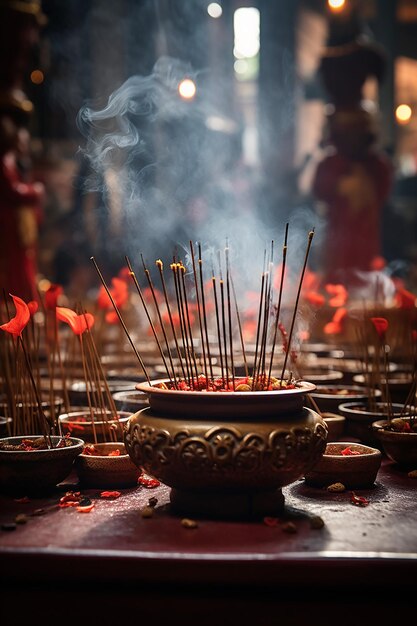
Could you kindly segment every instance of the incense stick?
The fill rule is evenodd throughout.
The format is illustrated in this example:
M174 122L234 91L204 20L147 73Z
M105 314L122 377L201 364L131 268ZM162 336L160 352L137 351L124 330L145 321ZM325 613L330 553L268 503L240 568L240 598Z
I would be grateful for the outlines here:
M202 353L204 372L206 380L206 387L207 389L209 384L208 369L207 370L206 352L204 342L204 336L202 316L197 275L195 260L193 244L190 239L190 249L193 271L195 290L196 294L197 306L199 325Z
M289 224L287 222L285 229L284 242L283 246L282 261L282 265L278 298L276 309L275 327L271 351L270 363L269 367L267 384L268 386L271 378L277 335L281 306L283 290L283 286L285 274L286 262L287 251L288 235Z
M214 377L213 372L210 345L208 334L208 330L206 310L205 299L204 287L203 272L203 267L201 251L201 245L199 242L198 247L198 254L199 256L198 261L199 265L200 285L202 302L203 320L207 350L207 353L209 365L211 379L213 380Z
M174 323L173 320L165 281L163 271L163 263L160 259L155 262L160 272L161 282L162 286L166 305L170 323L173 336L180 365L184 379L186 379L186 375L185 371L181 352L179 346Z
M281 374L280 382L280 386L282 386L282 381L284 377L286 365L291 348L291 343L294 327L301 291L309 254L314 234L314 228L308 233L308 242L303 265L302 271L300 277L296 299L294 307L290 330L287 349L285 353L284 362Z
M121 324L131 346L138 360L149 385L151 385L150 378L142 359L131 338L127 328L118 308L110 291L98 266L93 256L89 258L93 263L95 267L97 273L105 289L107 294L110 299Z

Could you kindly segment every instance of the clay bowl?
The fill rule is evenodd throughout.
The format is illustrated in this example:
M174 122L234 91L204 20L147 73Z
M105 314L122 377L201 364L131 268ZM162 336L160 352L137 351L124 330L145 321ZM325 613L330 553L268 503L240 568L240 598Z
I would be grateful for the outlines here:
M0 397L0 411L2 415L12 416L13 412L16 417L15 421L11 416L10 428L13 435L25 435L25 432L20 432L20 424L23 424L24 417L30 412L33 413L34 419L33 429L41 431L43 425L39 416L37 403L35 401L31 402L21 401L17 398L13 407L10 406L3 394ZM48 394L42 392L41 399L42 409L46 417L52 419L55 425L62 409L63 403L63 397L54 396L52 407Z
M342 381L343 377L343 372L336 369L314 368L308 368L303 374L303 379L308 381L316 385L320 385L335 384Z
M27 495L41 495L52 490L70 474L76 457L83 451L84 440L70 436L71 445L66 447L28 451L10 451L0 450L0 490L7 493ZM27 435L25 436L7 437L0 440L13 445L20 444L23 439L37 439L43 435ZM52 441L55 447L62 438L58 436L52 436Z
M136 485L140 474L140 469L132 461L126 450L125 446L123 442L109 442L105 443L94 444L94 448L98 454L91 455L87 454L83 451L77 458L75 462L75 467L79 481L81 486L88 488L124 488L131 487ZM109 456L109 453L116 450L120 450L120 455L116 456Z
M370 408L369 403L366 399L365 401L355 401L339 404L339 411L346 419L346 434L350 437L356 439L365 444L376 447L381 447L380 440L376 435L375 430L372 425L375 421L386 419L387 412L385 403L378 402ZM399 417L403 415L402 410L404 405L400 404L392 403L393 417Z
M315 463L324 451L328 430L323 419L314 411L304 406L306 395L316 388L312 383L301 381L295 389L270 391L237 392L183 391L159 388L155 385L165 381L137 384L137 390L147 393L150 406L136 413L129 419L125 432L125 442L128 453L136 465L171 487L171 504L174 510L182 514L205 515L219 517L249 517L270 514L282 509L284 502L281 488L303 476L306 470Z
M399 465L412 468L417 468L417 429L410 432L398 432L387 429L387 420L377 420L372 425L376 436L380 442L384 453L393 461ZM410 423L410 418L403 417L404 421ZM417 424L416 419L413 424Z
M373 447L357 443L345 442L336 442L328 443L324 453L317 463L305 476L305 480L306 484L316 487L326 487L337 482L341 483L348 489L370 488L374 484L382 459L381 451ZM341 452L347 448L355 452L360 452L360 455L342 455Z
M413 371L408 371L394 370L388 377L388 381L389 393L392 401L398 403L403 403L405 402L412 387L413 381ZM362 374L357 374L353 379L355 384L362 385L366 385L366 377ZM380 385L385 386L385 377L382 377Z
M68 413L62 413L59 417L59 425L63 434L79 435L86 443L103 442L111 440L110 427L117 439L123 439L123 431L132 412L126 411L117 411L117 419L114 418L114 414L107 409L104 414L102 410L98 408L94 408L94 425L91 419L91 415L89 407L83 407L73 407L72 411Z
M337 441L343 439L344 435L346 418L338 414L330 412L322 412L322 416L327 426L328 430L327 442L332 442Z
M68 395L71 404L75 406L86 406L88 403L87 388L84 380L79 380L73 382L68 389ZM103 383L101 387L102 394L107 394L107 387L111 394L120 391L134 390L137 383L137 380L125 380L114 379L106 381L108 386ZM93 391L90 390L90 397L94 398L96 394L94 393L96 388L93 385ZM94 404L94 400L92 399L92 404Z
M116 408L121 411L126 411L131 413L135 413L141 409L149 406L148 395L135 389L133 390L123 391L119 391L112 394L113 399L115 403Z
M335 383L335 384L324 385L318 384L316 390L310 394L312 399L314 400L321 411L337 413L339 412L339 405L343 403L357 401L366 401L369 396L368 390L364 386L358 385L348 385ZM377 398L380 398L382 394L380 390L376 390L375 394Z

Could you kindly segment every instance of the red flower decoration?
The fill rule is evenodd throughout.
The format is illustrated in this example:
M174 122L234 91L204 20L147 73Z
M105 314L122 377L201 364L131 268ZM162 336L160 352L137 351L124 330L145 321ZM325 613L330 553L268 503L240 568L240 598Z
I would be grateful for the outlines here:
M38 310L38 308L39 306L37 301L33 300L34 301L29 301L27 304L31 316L33 316Z
M16 315L8 322L0 326L1 329L15 336L21 336L22 331L26 326L29 321L30 317L30 311L27 304L20 298L11 294L16 310Z
M327 292L331 297L329 300L329 306L337 308L342 307L346 304L348 293L344 285L340 284L332 284L331 283L324 285Z
M305 298L307 302L313 306L318 307L320 307L324 305L325 301L325 297L321 294L315 291L310 290L305 293Z
M79 315L74 311L68 308L62 307L56 307L56 316L59 320L69 324L75 335L79 335L83 334L87 329L91 329L94 324L94 316L90 313L84 313Z
M111 295L117 307L120 308L127 302L129 295L128 287L126 281L120 278L114 277L111 282L112 282L112 287L110 290ZM101 285L97 299L97 303L99 308L103 309L107 309L113 306L110 298L107 293L106 289Z
M324 326L324 334L338 334L342 333L343 329L343 325L342 323L347 314L347 308L341 307L335 311L334 315L331 321Z
M374 326L375 329L380 339L383 339L388 328L388 322L385 318L379 317L371 317L370 320Z
M46 309L50 310L54 310L57 306L59 296L63 293L63 289L60 285L56 284L51 284L47 291L45 293L45 305Z
M106 322L109 324L116 324L119 322L119 318L116 312L114 310L106 313L105 318Z
M405 309L414 309L417 305L417 296L411 292L402 287L398 287L394 297L395 298L395 302L398 308Z

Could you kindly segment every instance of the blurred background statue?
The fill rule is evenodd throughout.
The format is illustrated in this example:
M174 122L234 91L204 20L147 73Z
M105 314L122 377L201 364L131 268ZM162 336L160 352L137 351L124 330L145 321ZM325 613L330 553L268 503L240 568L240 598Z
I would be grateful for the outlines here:
M356 283L358 271L371 271L383 263L382 236L382 215L384 206L391 192L393 168L389 159L378 147L378 120L376 112L369 108L363 94L365 82L372 77L379 85L383 78L385 62L384 51L363 34L359 18L353 5L352 10L337 14L330 20L328 43L319 69L323 84L328 94L326 152L315 173L312 188L314 197L323 203L326 222L326 230L321 259L325 282Z

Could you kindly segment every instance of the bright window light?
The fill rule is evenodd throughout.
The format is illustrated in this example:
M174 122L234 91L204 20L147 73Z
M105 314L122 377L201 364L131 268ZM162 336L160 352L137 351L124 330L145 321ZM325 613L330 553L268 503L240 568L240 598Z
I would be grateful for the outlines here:
M234 14L234 56L238 59L250 58L254 57L258 54L260 47L260 14L258 9L253 7L243 7L236 10Z

